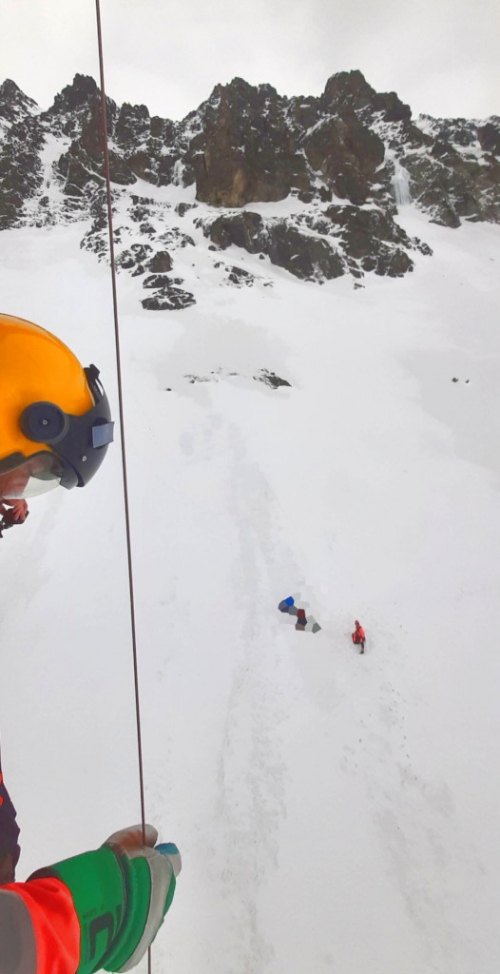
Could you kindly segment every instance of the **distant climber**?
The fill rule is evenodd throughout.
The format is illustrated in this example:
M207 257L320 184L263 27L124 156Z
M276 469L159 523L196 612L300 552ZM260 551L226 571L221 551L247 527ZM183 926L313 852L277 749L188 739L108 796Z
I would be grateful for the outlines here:
M364 653L364 650L366 638L365 632L363 628L357 619L355 622L355 630L352 634L352 639L354 644L360 645L360 653Z

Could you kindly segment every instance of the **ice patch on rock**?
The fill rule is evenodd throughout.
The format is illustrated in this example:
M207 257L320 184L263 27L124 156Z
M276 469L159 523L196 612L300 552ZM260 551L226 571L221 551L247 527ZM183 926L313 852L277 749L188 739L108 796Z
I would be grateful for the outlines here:
M411 201L410 177L408 172L396 158L394 161L394 174L391 180L391 186L395 201L398 206L408 205Z

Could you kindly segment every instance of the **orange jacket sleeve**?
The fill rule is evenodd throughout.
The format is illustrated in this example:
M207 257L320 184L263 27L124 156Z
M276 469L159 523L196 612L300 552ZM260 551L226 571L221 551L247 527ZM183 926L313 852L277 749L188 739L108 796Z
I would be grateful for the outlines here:
M70 891L60 880L49 878L5 885L0 888L0 970L9 974L75 974L79 965L80 955L80 928Z

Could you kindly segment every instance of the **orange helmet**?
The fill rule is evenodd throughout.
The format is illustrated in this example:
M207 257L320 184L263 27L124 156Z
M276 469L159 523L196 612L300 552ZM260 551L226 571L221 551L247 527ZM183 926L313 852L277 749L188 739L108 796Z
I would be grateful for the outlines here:
M97 471L113 438L113 429L107 397L98 379L99 371L94 365L84 370L70 350L54 335L33 323L12 316L0 314L0 498L30 497L60 484L67 488L84 486Z

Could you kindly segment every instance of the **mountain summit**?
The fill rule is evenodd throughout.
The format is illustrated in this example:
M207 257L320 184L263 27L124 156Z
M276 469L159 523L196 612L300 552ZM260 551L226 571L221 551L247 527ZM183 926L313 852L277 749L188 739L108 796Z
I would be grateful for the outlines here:
M217 85L208 99L179 123L151 115L145 105L117 104L108 98L108 131L114 200L127 226L117 235L118 265L139 277L150 271L158 276L142 282L154 292L146 300L146 307L183 307L195 297L181 299L180 282L164 276L172 269L174 249L194 244L193 233L185 234L186 215L190 210L191 229L201 229L210 249L225 250L233 244L266 258L298 277L319 282L348 274L359 280L368 272L398 277L413 269L412 252L431 253L424 241L409 237L398 223L398 207L412 200L432 221L454 229L464 220L500 222L500 117L483 120L412 118L412 110L393 93L376 93L359 70L332 75L320 97L283 97L269 84L253 86L238 77L226 85ZM78 74L44 112L9 79L0 88L0 228L93 219L81 244L103 256L106 251L99 89L92 78ZM158 192L166 186L191 191L178 201L174 226L168 200ZM283 201L282 212L269 207Z

